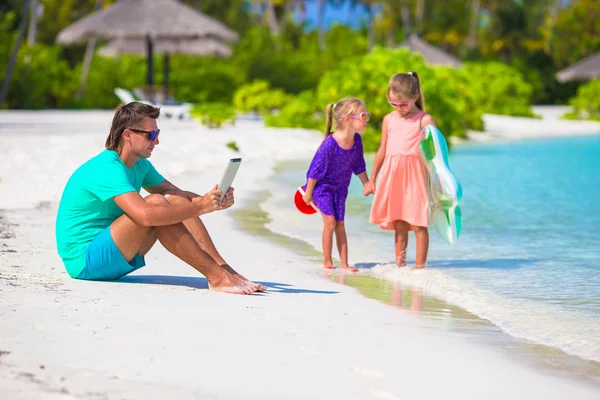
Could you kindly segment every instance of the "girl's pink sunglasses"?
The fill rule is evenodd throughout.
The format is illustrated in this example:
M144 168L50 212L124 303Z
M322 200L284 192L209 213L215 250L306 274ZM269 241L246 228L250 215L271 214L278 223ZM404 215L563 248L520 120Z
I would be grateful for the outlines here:
M367 112L363 112L357 115L349 115L346 117L354 119L358 119L364 122L366 122L370 120L370 114Z
M410 105L413 101L409 101L411 102L402 102L398 103L394 102L389 102L389 104L393 107L406 107Z

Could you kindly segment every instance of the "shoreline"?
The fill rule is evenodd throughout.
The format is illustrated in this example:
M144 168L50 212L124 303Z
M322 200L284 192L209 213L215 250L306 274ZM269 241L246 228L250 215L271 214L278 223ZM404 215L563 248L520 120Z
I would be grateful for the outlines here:
M578 381L600 385L600 363L569 354L559 349L512 336L490 321L446 301L425 293L421 289L383 278L370 275L368 269L357 274L347 273L337 268L332 271L323 269L321 265L322 252L306 242L269 230L266 226L270 220L270 215L259 206L270 196L268 190L256 194L254 201L250 202L243 207L232 212L232 218L240 229L250 234L264 237L276 244L298 253L310 260L315 269L312 274L339 284L354 288L364 297L391 306L416 319L426 328L432 330L439 330L468 337L485 346L497 349L507 354L518 362L538 370ZM397 292L403 294L402 299L398 298Z

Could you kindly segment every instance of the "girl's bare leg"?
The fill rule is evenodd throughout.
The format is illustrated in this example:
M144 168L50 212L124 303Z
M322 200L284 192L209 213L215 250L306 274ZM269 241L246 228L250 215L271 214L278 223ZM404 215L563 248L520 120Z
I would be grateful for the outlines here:
M358 272L358 268L348 266L348 254L347 237L345 229L345 225L343 221L337 221L336 224L335 231L337 248L340 256L341 264L341 268L354 272Z
M408 233L409 225L406 221L397 220L394 225L395 229L395 250L396 264L398 267L402 267L406 266L406 251L408 243Z
M427 227L414 227L415 234L416 240L416 263L415 268L423 268L426 266L429 244L429 235Z
M324 268L332 269L334 268L332 260L333 232L334 233L336 226L335 216L329 216L322 213L322 216L324 224L322 239L322 243L324 260Z

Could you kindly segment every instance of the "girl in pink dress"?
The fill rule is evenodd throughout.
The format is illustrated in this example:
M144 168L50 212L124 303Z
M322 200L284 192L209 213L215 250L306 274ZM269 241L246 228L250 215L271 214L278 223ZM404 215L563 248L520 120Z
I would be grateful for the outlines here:
M419 156L419 150L422 127L435 124L431 116L424 111L424 101L417 72L397 73L390 80L387 93L388 102L395 110L384 117L380 146L375 157L371 179L364 187L364 195L374 194L369 223L378 224L382 229L395 231L395 253L397 266L401 267L406 265L406 250L408 242L408 230L414 231L416 239L416 268L423 268L426 263L429 244L429 235L428 231L429 217L428 173ZM377 181L378 172L382 172L379 181Z

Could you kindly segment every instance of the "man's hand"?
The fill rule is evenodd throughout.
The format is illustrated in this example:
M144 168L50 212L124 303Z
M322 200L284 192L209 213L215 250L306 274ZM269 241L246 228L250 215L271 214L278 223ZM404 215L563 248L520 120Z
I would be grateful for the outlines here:
M213 189L202 196L193 198L191 203L198 207L199 214L206 214L212 212L216 210L222 209L221 195L222 193L220 189L218 189L218 185L215 185Z
M222 209L227 209L231 207L234 203L234 188L230 187L226 193L226 194L222 201L221 208Z

